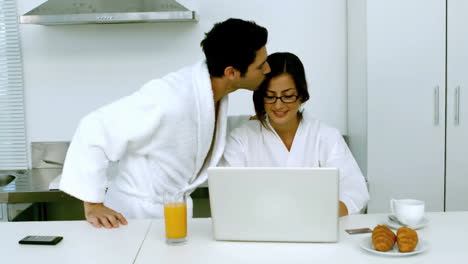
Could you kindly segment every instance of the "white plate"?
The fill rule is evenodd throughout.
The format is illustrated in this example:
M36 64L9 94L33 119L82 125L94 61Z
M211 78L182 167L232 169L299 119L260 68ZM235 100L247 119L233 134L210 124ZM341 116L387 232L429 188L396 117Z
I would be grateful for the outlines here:
M398 229L401 227L406 226L415 230L420 229L424 227L428 224L429 220L425 217L423 219L420 224L414 225L402 225L401 223L393 221L390 217L392 217L393 216L389 216L389 217L386 222L386 223L389 227L394 229Z
M417 254L421 253L425 251L429 248L429 244L426 241L422 240L419 241L414 251L405 253L399 252L398 246L396 242L394 246L391 250L385 252L377 251L374 247L372 243L372 237L370 236L362 240L360 244L360 247L365 250L379 255L390 256L400 257L401 256L408 256Z

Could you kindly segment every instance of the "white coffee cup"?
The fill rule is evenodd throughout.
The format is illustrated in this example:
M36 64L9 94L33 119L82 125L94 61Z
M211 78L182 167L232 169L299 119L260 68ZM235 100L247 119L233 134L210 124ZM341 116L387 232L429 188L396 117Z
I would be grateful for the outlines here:
M403 224L410 226L413 226L421 223L424 217L425 207L425 202L420 200L408 199L402 199L398 200L394 199L390 199L390 205L392 214Z

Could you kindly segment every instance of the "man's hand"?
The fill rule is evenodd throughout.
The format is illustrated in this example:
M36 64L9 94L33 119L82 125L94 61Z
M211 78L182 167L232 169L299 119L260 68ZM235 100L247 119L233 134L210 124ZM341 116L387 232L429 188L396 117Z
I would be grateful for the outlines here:
M121 214L103 205L103 203L94 203L84 202L84 208L86 220L94 226L94 227L99 228L103 226L106 228L119 228L119 222L124 225L127 225L128 223L124 216Z

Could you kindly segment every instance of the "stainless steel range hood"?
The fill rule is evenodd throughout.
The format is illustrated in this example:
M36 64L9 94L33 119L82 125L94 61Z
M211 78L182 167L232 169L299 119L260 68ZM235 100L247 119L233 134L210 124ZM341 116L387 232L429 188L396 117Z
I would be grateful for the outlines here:
M175 0L48 0L48 1L26 13L20 17L20 22L28 24L56 25L71 24L91 24L114 23L130 23L153 22L180 21L187 21L194 22L198 20L196 12L187 8Z

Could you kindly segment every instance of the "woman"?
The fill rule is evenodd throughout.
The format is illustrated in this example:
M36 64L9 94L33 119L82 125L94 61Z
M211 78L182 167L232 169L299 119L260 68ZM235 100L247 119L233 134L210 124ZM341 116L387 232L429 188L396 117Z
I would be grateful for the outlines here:
M358 213L366 206L369 196L365 180L355 160L338 130L305 115L300 110L301 105L309 99L309 95L303 66L298 57L290 53L274 53L267 58L271 71L261 85L258 90L254 92L253 97L257 120L250 120L242 126L233 130L227 140L224 156L223 164L228 166L243 167L335 167L340 169L340 189L339 216Z

